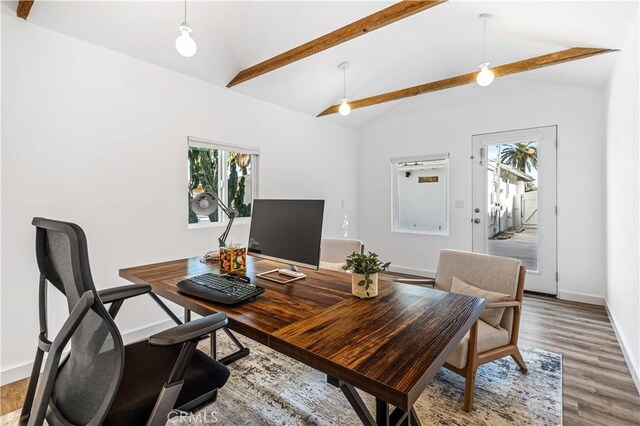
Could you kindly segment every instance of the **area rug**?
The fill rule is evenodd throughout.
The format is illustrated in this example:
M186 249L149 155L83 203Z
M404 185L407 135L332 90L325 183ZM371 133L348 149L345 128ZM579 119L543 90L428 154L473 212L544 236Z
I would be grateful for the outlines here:
M362 425L340 390L327 383L324 374L253 341L240 337L241 342L250 348L251 354L230 366L231 376L227 384L219 391L218 400L194 416L177 419L172 424L184 424L259 425ZM520 347L528 367L528 374L522 374L510 357L478 367L474 411L468 414L462 410L464 387L463 378L442 368L415 404L416 412L423 425L560 425L562 421L562 355L530 347ZM234 348L226 336L220 332L218 347L220 356L232 352ZM370 410L374 412L375 398L360 392ZM208 351L208 344L202 344L200 349Z
M219 392L217 401L190 416L178 416L169 421L168 425L268 425L296 426L301 425L362 425L339 389L327 384L325 375L249 339L239 336L240 340L251 349L251 354L230 366L231 378ZM468 414L462 410L464 379L442 368L415 404L416 413L424 425L560 425L562 421L562 355L530 347L520 347L529 369L528 374L522 374L509 357L479 367L476 382L474 411ZM218 337L218 356L233 352L234 346L223 332ZM1 425L17 425L19 411L0 418ZM360 392L371 412L376 403L373 397ZM208 343L202 342L200 349L208 352Z

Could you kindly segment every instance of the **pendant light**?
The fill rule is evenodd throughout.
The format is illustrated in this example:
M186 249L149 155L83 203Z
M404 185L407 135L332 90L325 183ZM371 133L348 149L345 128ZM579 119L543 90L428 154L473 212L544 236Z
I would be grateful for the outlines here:
M188 25L186 17L187 17L187 9L186 0L185 0L184 7L184 19L183 23L179 26L179 30L181 34L176 40L175 45L177 50L182 56L187 57L191 57L195 54L197 50L197 46L195 42L191 37L190 34L192 30Z
M348 102L346 95L346 71L349 65L349 62L343 62L337 67L343 71L343 97L340 102L339 112L342 116L346 116L350 114L351 108Z
M494 18L489 14L479 14L479 19L483 20L483 55L482 64L479 65L480 71L476 77L477 83L481 86L488 86L493 82L494 78L494 74L489 68L490 63L486 61L486 55L485 57L486 47L486 28L487 20Z

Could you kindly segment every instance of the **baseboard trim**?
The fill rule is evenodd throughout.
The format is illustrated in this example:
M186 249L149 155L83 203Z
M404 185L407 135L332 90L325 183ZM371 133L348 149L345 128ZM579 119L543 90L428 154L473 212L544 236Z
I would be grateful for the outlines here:
M125 344L126 344L144 339L151 335L166 329L176 324L172 320L168 319L160 322L136 329L130 331L122 335ZM33 362L29 362L24 364L9 368L1 372L0 373L0 386L3 386L25 378L30 376L33 365ZM182 314L178 318L183 319ZM37 342L34 341L34 347ZM45 364L43 361L43 369Z
M577 302L584 303L601 306L604 306L604 299L605 298L586 294L570 292L562 291L558 291L557 295L558 299Z
M640 373L639 369L634 364L632 359L629 354L624 336L617 324L614 317L611 312L605 300L604 306L608 316L617 339L622 352L626 363L639 394L640 394Z
M389 269L392 272L402 273L406 274L415 275L423 277L427 277L431 278L435 277L435 271L431 271L420 269L405 267L403 266L391 265Z

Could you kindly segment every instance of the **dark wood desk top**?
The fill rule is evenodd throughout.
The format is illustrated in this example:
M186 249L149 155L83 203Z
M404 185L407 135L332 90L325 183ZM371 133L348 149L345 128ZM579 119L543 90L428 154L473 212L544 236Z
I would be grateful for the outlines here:
M178 293L175 285L185 278L208 272L218 272L218 264L204 264L193 258L122 269L119 276L133 282L150 284L154 292L201 315L207 315L213 312L224 312L228 315L230 328L293 358L403 409L407 412L432 378L479 316L484 306L484 300L421 287L380 280L380 296L366 301L351 296L351 276L345 273L324 270L318 271L305 271L308 278L283 285L254 277L258 273L283 266L273 262L249 257L245 273L258 285L266 288L265 292L254 301L236 306L219 305Z

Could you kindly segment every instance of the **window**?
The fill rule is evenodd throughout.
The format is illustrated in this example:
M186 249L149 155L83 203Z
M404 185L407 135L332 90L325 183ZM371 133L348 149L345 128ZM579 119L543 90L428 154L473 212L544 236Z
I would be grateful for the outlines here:
M230 209L234 209L238 212L236 219L250 217L253 200L257 194L257 166L259 154L259 150L254 148L228 145L189 137L188 149L188 222L190 227L196 227L202 224L217 224L226 222L227 219L218 207L210 216L197 215L191 208L191 201L194 195L203 192L208 185L225 203Z
M393 202L392 231L439 235L448 235L448 210L449 198L448 194L449 168L449 154L406 157L392 159L392 198Z

